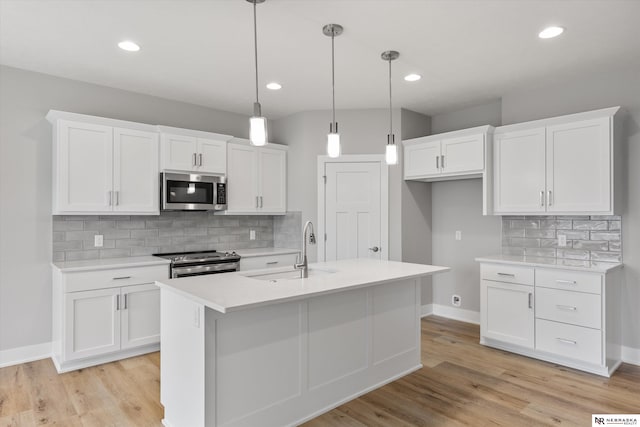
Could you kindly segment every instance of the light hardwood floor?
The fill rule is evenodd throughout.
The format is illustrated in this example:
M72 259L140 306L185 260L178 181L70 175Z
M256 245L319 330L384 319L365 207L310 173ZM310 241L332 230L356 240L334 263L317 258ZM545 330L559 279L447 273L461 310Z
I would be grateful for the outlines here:
M478 326L436 317L430 317L422 320L422 359L425 368L337 408L305 424L306 427L352 426L429 426L492 425L515 426L555 425L590 426L592 413L640 413L640 366L624 365L609 379L480 346ZM0 369L0 427L43 425L72 426L160 426L163 413L159 400L159 352L70 373L58 375L49 359Z

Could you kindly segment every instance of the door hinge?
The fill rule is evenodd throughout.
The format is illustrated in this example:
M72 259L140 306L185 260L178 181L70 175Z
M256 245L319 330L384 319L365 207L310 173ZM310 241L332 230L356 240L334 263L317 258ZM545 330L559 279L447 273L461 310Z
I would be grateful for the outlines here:
M325 186L327 182L327 176L325 175L322 176Z
M324 236L324 240L326 243L327 239L327 235L325 232Z

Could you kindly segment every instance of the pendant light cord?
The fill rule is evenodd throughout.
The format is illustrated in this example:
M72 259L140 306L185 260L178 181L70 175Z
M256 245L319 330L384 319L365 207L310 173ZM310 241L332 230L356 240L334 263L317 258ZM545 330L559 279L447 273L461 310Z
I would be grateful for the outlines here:
M332 45L331 43L332 49L332 122L333 122L332 126L334 126L333 132L337 134L337 127L335 117L335 68L334 61L335 63L334 44L334 40L335 36L333 33L331 37Z
M393 131L392 110L392 80L391 71L392 73L391 59L389 59L389 107L390 129L390 133L389 135L390 143L394 143Z
M255 70L255 76L256 98L256 103L259 103L258 82L258 59L257 36L257 22L256 13L257 4L254 0L253 4L254 20L254 48Z

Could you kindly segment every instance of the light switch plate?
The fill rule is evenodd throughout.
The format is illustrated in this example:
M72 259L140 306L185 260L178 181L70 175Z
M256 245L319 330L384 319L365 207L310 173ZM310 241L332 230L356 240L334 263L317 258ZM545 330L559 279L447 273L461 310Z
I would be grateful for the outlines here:
M250 240L255 240L256 238L256 234L255 230L250 230Z
M566 235L558 235L558 246L561 247L566 247L567 245L567 239Z
M103 247L103 235L94 235L94 247Z
M462 232L459 230L458 229L455 233L455 240L460 241L462 240Z

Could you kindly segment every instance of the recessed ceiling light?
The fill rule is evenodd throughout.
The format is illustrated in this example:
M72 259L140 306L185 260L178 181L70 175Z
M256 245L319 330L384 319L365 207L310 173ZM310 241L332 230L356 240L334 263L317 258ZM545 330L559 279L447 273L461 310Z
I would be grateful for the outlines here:
M137 44L131 41L123 41L119 43L118 42L118 47L126 51L132 52L136 52L140 50L140 46Z
M282 85L276 82L271 82L266 85L267 89L274 90L280 90L282 87Z
M413 82L417 81L421 79L421 75L412 73L413 74L409 74L404 77L404 80L409 82Z
M546 39L553 38L558 36L564 32L564 28L562 27L555 26L551 26L542 30L538 35L539 38Z

